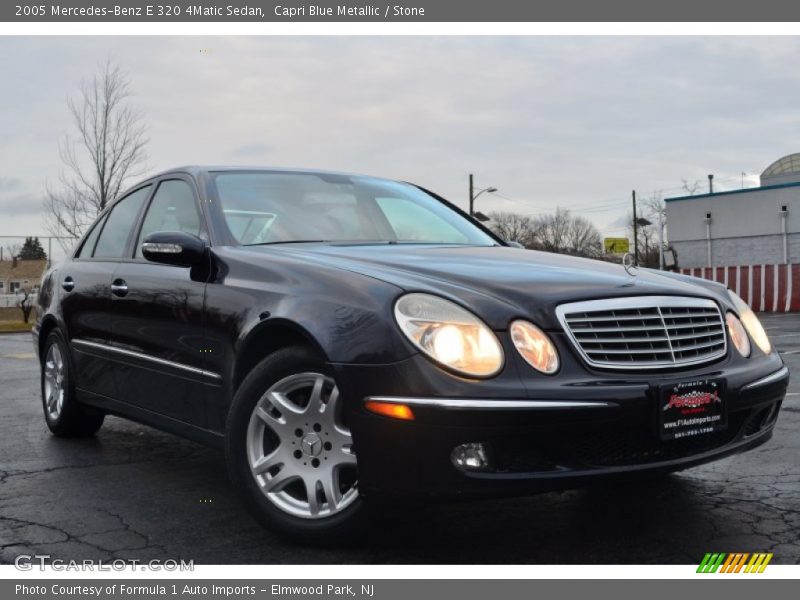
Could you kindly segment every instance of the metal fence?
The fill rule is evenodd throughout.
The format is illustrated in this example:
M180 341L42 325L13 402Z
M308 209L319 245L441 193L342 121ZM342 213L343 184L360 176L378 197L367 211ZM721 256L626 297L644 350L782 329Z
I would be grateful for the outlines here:
M18 307L19 303L24 296L21 294L0 294L0 308L7 308ZM36 294L31 294L29 299L31 305L36 305L37 298Z
M718 267L682 268L681 273L721 283L744 299L754 310L768 312L781 312L800 311L800 265L784 264L759 264Z
M43 248L47 254L49 264L60 262L72 249L78 240L74 238L43 235L37 235L22 235L18 236L4 235L0 235L0 260L8 261L12 260L14 255L20 250L27 237L38 238Z

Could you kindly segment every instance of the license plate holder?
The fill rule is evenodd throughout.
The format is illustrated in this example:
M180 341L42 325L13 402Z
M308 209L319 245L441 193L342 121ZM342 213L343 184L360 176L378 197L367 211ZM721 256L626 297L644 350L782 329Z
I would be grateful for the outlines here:
M699 379L660 386L658 392L658 433L660 438L664 440L682 439L709 434L727 428L727 403L725 399L725 381L720 379Z

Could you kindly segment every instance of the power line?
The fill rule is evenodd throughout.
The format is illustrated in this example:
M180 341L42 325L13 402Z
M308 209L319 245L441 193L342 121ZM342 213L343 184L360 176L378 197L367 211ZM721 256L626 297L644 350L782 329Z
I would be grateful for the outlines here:
M579 205L559 203L555 203L544 206L537 202L523 201L496 193L492 194L501 199L516 203L529 208L539 208L545 210L553 210L559 207L565 208L571 210L587 212L596 212L619 207L627 204L627 201L617 199L600 201L604 204L599 204L596 202L586 205Z

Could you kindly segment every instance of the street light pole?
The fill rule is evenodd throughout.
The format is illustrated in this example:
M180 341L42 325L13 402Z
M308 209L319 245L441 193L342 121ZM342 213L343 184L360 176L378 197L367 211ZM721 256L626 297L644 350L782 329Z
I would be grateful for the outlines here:
M478 211L476 212L474 208L475 201L483 192L493 193L498 191L497 188L491 186L480 190L476 193L474 189L474 179L473 174L469 174L469 215L476 218L481 221L488 221L489 217L486 216Z
M638 245L637 216L636 197L636 193L634 189L632 192L633 218L633 224L634 258L634 265L638 267Z
M471 172L469 175L469 215L473 217L474 211L474 190L473 175Z

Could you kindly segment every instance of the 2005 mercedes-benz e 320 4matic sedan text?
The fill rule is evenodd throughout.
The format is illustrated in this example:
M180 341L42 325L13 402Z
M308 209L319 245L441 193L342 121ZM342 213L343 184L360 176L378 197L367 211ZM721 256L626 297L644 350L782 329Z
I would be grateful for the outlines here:
M629 273L622 266L513 248L441 198L412 184L336 173L269 169L179 168L140 183L101 213L71 257L44 275L34 336L42 367L42 394L46 422L55 435L92 435L107 414L120 415L224 448L232 480L254 515L268 527L304 540L330 540L356 532L364 525L366 508L384 498L519 494L578 485L599 479L681 469L758 446L771 436L789 376L753 311L738 297L717 284L660 272Z

